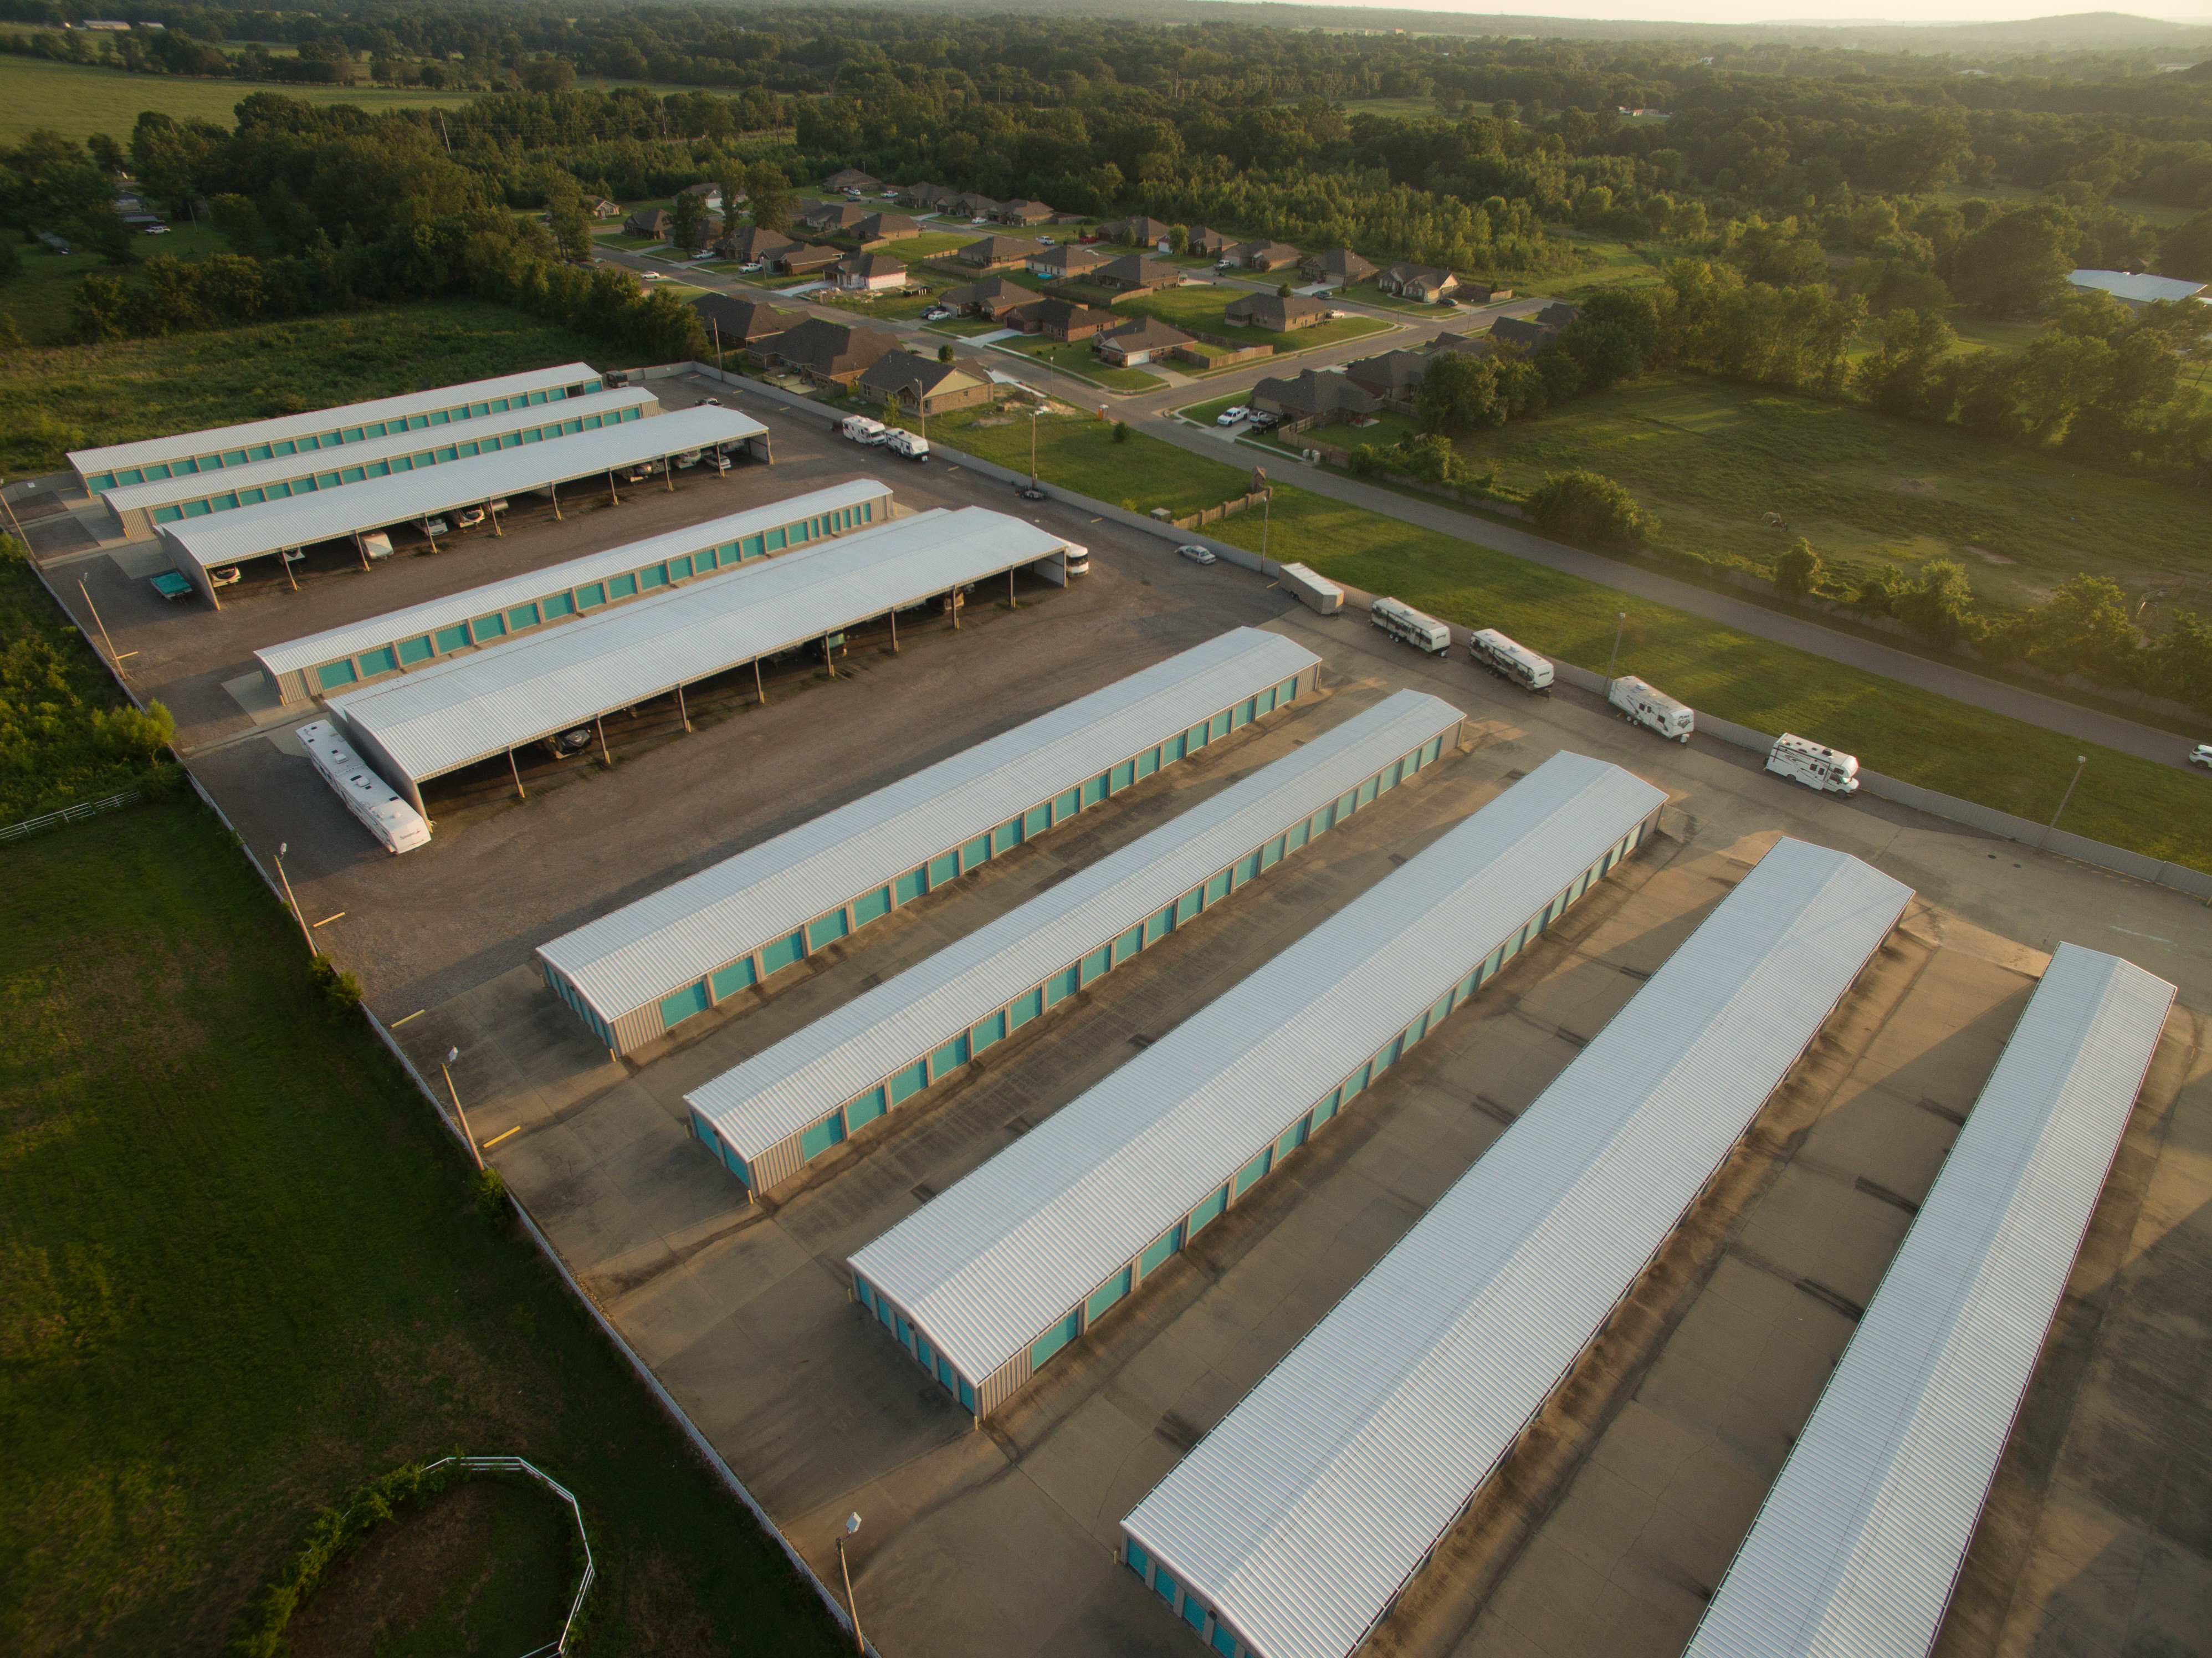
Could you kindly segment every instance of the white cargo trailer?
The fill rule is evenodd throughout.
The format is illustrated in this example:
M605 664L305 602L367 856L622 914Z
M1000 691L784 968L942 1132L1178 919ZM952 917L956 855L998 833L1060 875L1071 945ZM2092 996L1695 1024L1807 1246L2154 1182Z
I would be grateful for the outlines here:
M1371 607L1372 624L1394 637L1430 653L1441 656L1448 654L1452 640L1447 624L1390 597L1375 598Z
M1622 713L1625 719L1686 745L1694 727L1694 712L1687 706L1670 697L1633 676L1624 676L1611 682L1607 701Z
M1281 586L1318 614L1327 616L1340 613L1344 601L1344 589L1301 563L1289 563L1282 566L1279 578Z
M313 767L353 814L388 851L396 855L425 846L431 838L428 823L353 752L329 720L318 720L299 727L296 734Z
M1486 629L1473 633L1469 642L1470 659L1496 677L1507 679L1530 692L1548 695L1555 677L1553 665L1547 658L1520 645L1499 631Z
M1814 743L1786 732L1775 741L1765 763L1765 769L1820 791L1848 794L1855 793L1860 786L1856 774L1860 765L1856 756Z

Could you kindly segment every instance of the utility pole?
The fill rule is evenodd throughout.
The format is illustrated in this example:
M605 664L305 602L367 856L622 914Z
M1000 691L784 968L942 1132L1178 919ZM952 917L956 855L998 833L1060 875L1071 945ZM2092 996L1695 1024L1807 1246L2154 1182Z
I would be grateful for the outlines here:
M2050 834L2055 831L2060 817L2068 805L2087 763L2087 756L2077 756L2077 767L2046 829L2045 843Z
M856 1511L848 1515L842 1534L836 1540L836 1548L845 1590L848 1615L852 1621L855 1640L855 1651L865 1657L866 1648L857 1612L845 1548L845 1540L860 1529L861 1519Z
M289 847L289 842L282 842L279 847L274 859L287 902L302 934L303 941L313 956L319 953L289 884L289 878L284 871L283 859Z
M1609 659L1606 678L1609 688L1613 677L1613 670L1617 662L1618 652L1626 617L1626 612L1618 613L1616 636Z
M450 1065L459 1059L458 1048L453 1047L441 1064L441 1073L476 1166L481 1173L485 1165L450 1075Z

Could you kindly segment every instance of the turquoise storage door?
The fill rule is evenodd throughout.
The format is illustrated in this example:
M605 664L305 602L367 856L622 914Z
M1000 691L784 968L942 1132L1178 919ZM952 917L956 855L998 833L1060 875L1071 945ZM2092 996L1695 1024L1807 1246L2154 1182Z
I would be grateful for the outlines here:
M1040 987L1032 990L1016 1000L1009 1011L1011 1028L1018 1029L1024 1023L1040 1017L1043 1005L1043 990Z
M1046 985L1045 1006L1054 1005L1073 995L1079 987L1079 963L1052 976Z
M933 890L957 878L959 872L959 853L956 850L933 859L927 866L929 886Z
M1229 894L1232 872L1225 869L1214 876L1206 884L1204 902L1209 905L1220 902Z
M1109 792L1109 774L1103 774L1087 780L1082 786L1082 804L1086 806L1098 803L1105 799Z
M1111 945L1103 947L1084 958L1079 964L1080 973L1079 983L1086 985L1103 975L1110 968Z
M802 1161L811 1161L845 1139L846 1130L842 1112L836 1112L802 1133L800 1146Z
M673 1028L684 1020L706 1011L709 1005L707 987L702 983L696 983L666 997L659 1005L665 1029Z
M1024 819L1018 817L1000 826L992 832L990 852L993 856L1002 855L1024 840Z
M1112 768L1109 774L1109 792L1117 792L1132 785L1134 780L1134 762L1125 762Z
M1142 1579L1146 1576L1150 1568L1149 1555L1133 1538L1125 1540L1124 1563Z
M1176 1598L1177 1588L1176 1581L1164 1568L1155 1572L1154 1587L1157 1593L1172 1606Z
M963 872L978 867L992 856L991 836L988 834L970 841L961 849L961 866Z
M805 952L804 933L795 932L787 937L772 941L762 948L761 954L763 974L771 974L799 959Z
M1142 945L1145 928L1141 924L1118 938L1112 947L1114 963L1117 965L1125 962L1139 951Z
M1209 740L1209 729L1206 725L1201 724L1189 729L1184 735L1185 752L1194 752L1204 747Z
M1324 1124L1335 1114L1341 1102L1342 1092L1340 1088L1316 1108L1310 1114L1311 1127L1317 1128Z
M846 936L848 930L842 908L827 914L809 923L806 929L807 946L810 951L822 949Z
M1231 1184L1233 1194L1239 1197L1267 1172L1272 1163L1273 1150L1272 1145L1264 1149L1237 1173Z
M1070 1315L1035 1342L1029 1351L1033 1372L1073 1339L1079 1332L1080 1315L1079 1312Z
M1203 900L1203 888L1199 888L1184 894L1176 902L1174 912L1174 924L1178 926L1184 926L1199 914Z
M1260 872L1261 853L1254 853L1243 860L1237 868L1236 883L1239 884L1255 878Z
M1185 1593L1182 1608L1182 1617L1194 1630L1203 1633L1208 1612L1205 1604L1192 1594Z
M970 1034L970 1054L979 1054L1006 1037L1007 1031L1007 1014L1004 1009L971 1027Z
M751 986L754 981L754 967L750 957L745 957L722 968L710 976L714 996L719 1000Z
M843 1109L848 1133L854 1131L884 1114L887 1108L884 1090L880 1086L848 1102Z
M934 1051L929 1058L929 1073L933 1081L964 1065L969 1058L967 1034L963 1031L961 1035Z
M430 635L421 635L401 641L398 647L398 659L401 665L409 665L428 659L434 653Z
M1139 1280L1147 1278L1182 1247L1183 1228L1179 1223L1148 1248L1140 1257L1138 1265Z
M1063 821L1077 813L1080 805L1080 788L1070 790L1057 799L1053 805L1053 821L1056 823Z
M1306 845L1312 831L1312 820L1309 820L1294 826L1285 837L1285 852L1298 850Z
M912 902L927 891L927 876L925 868L917 868L896 878L893 888L896 903L902 904Z
M1224 1212L1228 1200L1229 1188L1225 1186L1218 1189L1194 1208L1185 1224L1185 1242L1196 1236L1206 1224Z
M1138 756L1135 762L1135 776L1139 780L1151 775L1158 770L1160 763L1160 750L1156 747Z
M1172 929L1175 922L1175 906L1171 905L1148 920L1145 925L1145 938L1147 944L1156 941Z
M1275 1155L1278 1158L1287 1156L1305 1144L1310 1127L1310 1116L1302 1118L1280 1136L1275 1147Z
M1236 1658L1237 1642L1232 1631L1217 1622L1210 1640L1213 1649L1225 1658Z
M890 1102L895 1107L927 1085L924 1062L917 1061L892 1077L888 1085Z
M890 893L889 888L880 888L855 897L852 907L855 926L864 925L887 914L891 907Z
M1048 803L1032 809L1025 814L1024 820L1024 839L1043 832L1052 823L1052 805Z
M1126 1266L1093 1292L1085 1303L1086 1323L1093 1322L1113 1305L1129 1293L1132 1282L1131 1268Z
M396 671L399 665L397 655L390 647L383 647L361 653L357 659L363 677L372 677Z
M1209 724L1209 740L1217 740L1227 735L1231 728L1231 711L1224 710L1214 717Z

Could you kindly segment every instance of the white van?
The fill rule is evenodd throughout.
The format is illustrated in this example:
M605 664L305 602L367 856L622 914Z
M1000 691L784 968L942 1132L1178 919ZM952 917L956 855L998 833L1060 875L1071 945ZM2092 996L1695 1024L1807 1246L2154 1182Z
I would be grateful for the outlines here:
M1522 647L1499 631L1485 629L1472 634L1469 647L1471 660L1496 677L1511 681L1528 692L1548 695L1555 677L1552 663L1542 655Z
M1631 675L1613 680L1608 691L1607 701L1623 713L1625 720L1648 727L1659 734L1687 744L1694 726L1693 710Z
M1449 629L1445 623L1390 597L1375 598L1370 611L1373 625L1395 638L1434 655L1447 655L1451 643Z
M1849 795L1856 793L1860 786L1856 774L1860 765L1856 756L1833 750L1785 732L1775 741L1765 765L1767 770L1801 782L1817 790Z
M854 415L844 418L840 428L842 436L863 444L881 440L885 429L882 422L864 416Z

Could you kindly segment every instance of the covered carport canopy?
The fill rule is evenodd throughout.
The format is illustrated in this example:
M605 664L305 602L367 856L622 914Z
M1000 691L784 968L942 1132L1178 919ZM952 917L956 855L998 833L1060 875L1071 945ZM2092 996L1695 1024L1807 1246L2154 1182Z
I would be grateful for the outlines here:
M256 559L404 524L420 524L437 515L583 479L605 480L611 492L617 474L642 465L666 471L672 458L697 449L725 452L741 447L759 459L770 459L767 429L761 423L728 409L703 405L599 430L528 443L520 447L442 464L428 470L360 482L333 491L243 507L214 516L161 525L160 537L174 563L212 603L219 603L210 572Z
M1064 553L1063 539L1018 519L978 507L933 511L860 531L576 622L330 700L329 705L359 750L395 789L422 807L422 783L556 732L580 726L730 671ZM684 419L687 410L644 423L648 428Z

